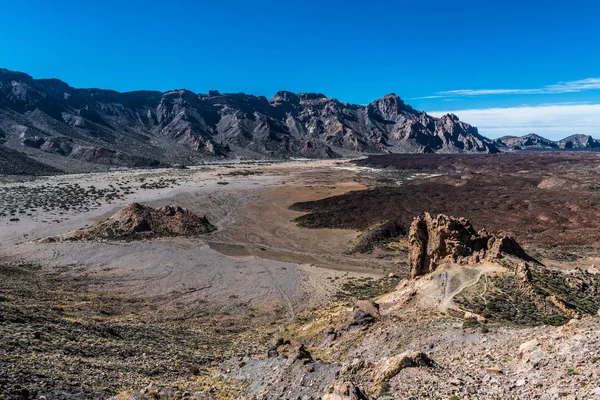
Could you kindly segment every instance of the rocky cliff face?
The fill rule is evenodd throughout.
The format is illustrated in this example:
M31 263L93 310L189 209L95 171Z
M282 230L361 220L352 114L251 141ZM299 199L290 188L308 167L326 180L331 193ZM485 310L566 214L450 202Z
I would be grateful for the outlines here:
M167 92L139 91L125 93L96 89L76 89L57 79L34 79L27 74L0 69L0 132L7 147L24 151L29 155L54 165L62 166L61 160L109 165L150 166L172 163L194 163L206 158L235 157L261 157L278 158L292 156L327 158L371 152L379 153L400 152L498 152L493 142L478 134L477 129L461 121L453 115L434 118L407 105L395 94L388 95L365 106L344 103L317 93L278 92L270 101L266 97L243 94L223 94L213 90L206 94L198 94L185 90L175 90Z

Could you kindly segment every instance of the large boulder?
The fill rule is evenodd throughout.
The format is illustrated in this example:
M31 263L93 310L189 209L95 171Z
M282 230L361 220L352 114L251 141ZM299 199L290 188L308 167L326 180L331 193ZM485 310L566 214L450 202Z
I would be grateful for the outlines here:
M505 255L512 255L527 260L532 260L518 243L511 236L489 234L484 230L476 231L467 219L448 216L441 214L433 216L428 213L424 213L414 218L409 231L409 263L412 278L432 272L443 262L451 262L461 264L476 264L485 259L489 260L499 258Z

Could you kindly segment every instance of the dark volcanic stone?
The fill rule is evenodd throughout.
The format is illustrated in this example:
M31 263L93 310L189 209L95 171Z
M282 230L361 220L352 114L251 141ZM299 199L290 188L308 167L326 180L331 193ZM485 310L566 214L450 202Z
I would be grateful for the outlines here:
M390 174L403 175L417 171L431 173L437 176L408 181L399 186L378 186L372 189L352 191L345 194L312 201L293 204L290 209L307 213L295 219L301 226L317 228L367 229L380 220L396 221L407 231L415 216L424 212L463 216L476 226L485 227L493 232L504 232L516 238L519 243L562 247L586 245L600 241L600 187L596 184L600 154L593 152L548 152L543 153L517 153L493 155L428 154L378 155L355 161L358 166L385 169Z

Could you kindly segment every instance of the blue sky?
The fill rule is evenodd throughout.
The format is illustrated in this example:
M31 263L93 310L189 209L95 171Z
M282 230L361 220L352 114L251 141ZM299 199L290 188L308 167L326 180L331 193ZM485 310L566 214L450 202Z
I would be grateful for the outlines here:
M245 92L271 97L277 90L314 91L349 102L364 104L393 91L414 107L436 114L452 111L490 137L535 132L554 138L576 133L600 134L600 2L572 0L567 2L522 0L488 1L332 1L324 0L284 1L123 0L83 1L0 0L0 67L26 72L35 77L57 77L76 87L98 87L119 90L186 88L195 91Z

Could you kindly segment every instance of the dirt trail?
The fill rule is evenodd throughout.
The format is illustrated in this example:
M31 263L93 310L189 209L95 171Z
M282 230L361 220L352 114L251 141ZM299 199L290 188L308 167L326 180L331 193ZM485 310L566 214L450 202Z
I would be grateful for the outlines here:
M457 309L452 300L465 289L478 283L482 276L491 273L502 272L506 269L496 264L486 263L475 266L452 266L440 273L443 287L443 293L440 301L439 310L446 313L450 309Z

